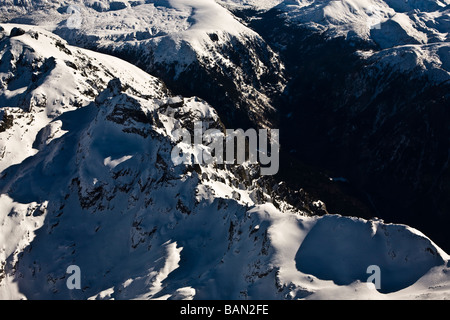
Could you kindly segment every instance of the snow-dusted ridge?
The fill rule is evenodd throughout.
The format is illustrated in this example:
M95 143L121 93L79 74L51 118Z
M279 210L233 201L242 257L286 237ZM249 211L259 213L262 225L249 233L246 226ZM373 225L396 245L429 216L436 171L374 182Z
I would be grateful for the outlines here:
M169 155L176 142L172 134L177 127L192 128L193 123L200 120L212 127L224 128L216 111L201 99L172 96L159 80L121 60L67 45L62 39L37 27L3 24L7 34L0 40L2 86L0 90L1 109L13 115L13 123L0 134L2 146L8 151L3 155L0 186L0 299L273 299L405 299L448 298L450 282L449 256L424 235L409 227L334 215L309 216L309 211L296 209L278 198L277 187L259 181L257 168L249 166L174 166ZM366 268L375 263L381 268L382 294L366 283ZM82 290L67 290L68 265L78 265L82 273ZM27 33L11 38L7 36L13 27L23 28ZM43 94L48 98L32 104ZM36 80L29 86L28 76Z

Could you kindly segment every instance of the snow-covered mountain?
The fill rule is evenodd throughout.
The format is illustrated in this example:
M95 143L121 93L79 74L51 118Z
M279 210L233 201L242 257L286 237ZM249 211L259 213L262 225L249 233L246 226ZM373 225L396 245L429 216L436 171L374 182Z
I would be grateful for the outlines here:
M0 21L40 26L1 24L0 43L0 298L283 298L448 298L448 257L439 247L450 248L447 226L450 221L449 115L450 93L449 0L390 0L314 1L270 0L40 1L0 0ZM261 177L253 166L173 166L169 154L176 142L175 128L191 128L198 119L217 129L257 126L281 128L282 174L272 179ZM66 290L66 267L71 264L81 266L83 290ZM383 293L366 287L367 266L380 266ZM418 228L438 244L411 227L369 219L375 215ZM330 212L366 217L366 220L329 214L320 199L325 201ZM348 190L350 183L363 195ZM313 166L296 166L298 160Z
M120 57L163 79L173 90L180 94L197 95L215 104L218 111L226 122L242 120L242 126L255 122L268 126L276 117L270 116L274 111L271 101L271 93L282 91L284 87L283 67L277 56L259 35L241 23L227 10L212 0L195 1L169 0L147 1L77 1L25 2L21 5L8 0L0 9L4 21L37 24L61 36L71 44L112 54Z
M321 201L313 201L302 191L290 192L302 205L293 206L283 199L283 185L259 176L257 168L246 163L240 166L173 164L170 153L177 142L174 132L180 127L192 128L194 122L200 120L209 128L224 129L216 111L203 100L172 95L158 79L119 59L68 45L64 40L38 27L4 24L1 37L0 98L2 113L0 140L2 150L0 192L0 298L5 299L296 299L411 299L448 298L450 282L450 257L422 233L410 227L335 215L314 215L314 208L324 210ZM66 285L69 265L77 265L81 271L81 290L69 290ZM365 283L368 277L367 268L376 264L381 270L381 291Z
M385 48L408 44L422 44L436 42L448 41L448 1L400 1L361 0L357 1L284 1L275 8L283 12L286 17L293 23L307 24L312 28L325 31L330 36L358 37L366 40L371 39L377 43L381 48Z
M344 36L350 38L358 37L367 40L373 38L382 48L414 43L421 44L426 43L448 41L448 13L450 2L446 0L420 0L416 1L390 0L331 1L327 0L316 1L286 0L249 1L245 0L222 0L218 2L233 10L246 9L250 8L259 11L278 11L291 23L303 25L319 31L325 31L331 37Z

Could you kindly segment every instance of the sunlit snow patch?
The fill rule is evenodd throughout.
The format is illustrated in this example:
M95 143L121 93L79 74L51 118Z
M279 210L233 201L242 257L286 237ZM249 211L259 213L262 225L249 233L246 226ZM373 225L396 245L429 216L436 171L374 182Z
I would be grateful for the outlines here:
M132 158L132 156L125 156L115 160L110 159L112 158L110 157L106 157L108 158L104 159L104 165L110 168L110 169L114 169L116 167L120 164Z
M367 268L372 265L380 266L381 271L381 292L385 293L397 291L413 284L435 266L441 265L445 262L430 240L407 227L402 225L391 225L373 221L369 222L361 219L353 219L336 216L325 216L319 220L309 232L300 247L296 255L296 266L302 272L314 275L323 280L332 280L339 285L349 285L358 280L364 282L368 279ZM372 228L377 230L373 233Z

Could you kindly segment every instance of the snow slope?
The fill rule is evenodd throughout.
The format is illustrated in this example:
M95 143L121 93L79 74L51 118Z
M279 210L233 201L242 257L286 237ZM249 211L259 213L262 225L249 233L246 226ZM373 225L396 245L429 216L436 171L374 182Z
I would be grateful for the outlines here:
M7 150L18 150L6 154L0 182L0 299L325 299L441 299L450 297L449 256L419 231L403 225L390 225L378 220L369 221L332 215L310 216L310 211L296 209L278 198L277 187L261 180L255 166L185 165L174 166L170 153L177 142L173 134L177 127L192 128L195 121L201 120L207 128L224 129L216 111L202 100L171 95L158 80L129 64L111 57L66 45L61 39L37 27L19 26L29 31L19 37L1 39L2 76L3 80L1 108L19 118L35 119L43 112L39 121L15 122L1 134L7 137L24 136L13 143L2 140ZM81 290L69 290L65 284L69 276L66 271L71 264L81 268ZM372 284L367 285L367 267L376 263L381 268L381 291L377 291ZM36 106L29 99L19 105L12 104L25 92L45 94L52 98ZM35 74L38 79L32 89L16 90L14 83L26 84L27 72L18 73L16 67ZM94 79L102 79L95 88L91 83ZM43 69L44 61L51 61L50 67ZM7 33L15 26L4 24ZM82 95L90 87L92 94ZM18 161L22 153L29 156ZM71 103L77 99L83 103Z
M73 50L67 49L65 41L60 38L42 30L38 33L28 26L22 26L28 33L26 37L4 39L0 48L0 53L2 57L0 68L0 104L2 110L14 118L14 132L0 132L0 172L13 164L21 163L26 157L35 154L42 145L48 144L61 134L61 122L52 122L56 117L67 111L72 111L93 101L96 95L106 87L108 81L116 77L121 77L125 83L132 85L138 90L142 90L150 83L155 83L155 86L163 87L159 80L146 74L138 68L129 65L125 69L121 60L111 57L98 62L96 53L77 48ZM5 34L9 35L14 25L5 25ZM35 137L39 131L42 141L40 145L35 143ZM146 94L155 94L151 92Z

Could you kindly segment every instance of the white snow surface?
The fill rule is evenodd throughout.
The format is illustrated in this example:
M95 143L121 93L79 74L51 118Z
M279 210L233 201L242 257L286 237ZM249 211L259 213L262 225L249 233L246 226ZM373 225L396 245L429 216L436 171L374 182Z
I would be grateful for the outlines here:
M34 26L24 35L0 40L2 63L0 71L3 80L0 95L0 108L14 115L14 124L0 134L4 154L1 160L0 197L0 299L446 299L450 298L450 257L422 233L407 226L332 215L312 217L272 198L268 191L243 179L236 167L173 165L170 157L172 148L177 142L173 135L175 128L192 127L193 122L201 120L208 126L218 125L220 119L212 107L197 98L172 97L156 78L121 60L67 45L60 38ZM69 290L66 285L69 265L80 266L82 290ZM381 271L381 291L367 283L367 267L378 264ZM32 100L19 100L24 94L31 97L48 97L30 108ZM257 170L245 163L244 170L249 175ZM27 80L35 73L33 85ZM7 32L14 26L3 24Z
M3 111L14 116L15 130L0 133L0 172L11 165L20 163L26 158L35 154L43 143L48 144L51 140L64 134L59 122L50 122L64 112L75 110L77 106L84 106L91 102L99 92L105 88L108 81L115 77L119 77L137 90L148 90L148 85L154 83L158 86L163 86L161 82L138 68L113 57L106 57L93 52L78 48L66 49L66 41L40 28L28 26L19 26L29 33L19 38L12 38L8 41L3 41L0 50L2 58L0 68L0 106ZM5 33L9 34L12 28L20 25L4 24ZM35 34L39 34L38 39L33 38ZM35 138L39 132L39 141ZM34 112L26 112L31 108Z

